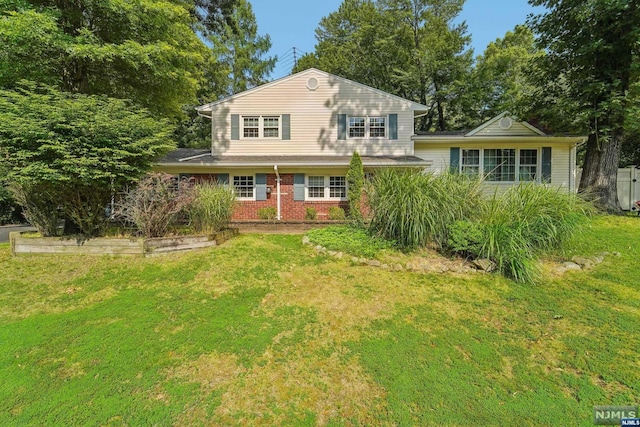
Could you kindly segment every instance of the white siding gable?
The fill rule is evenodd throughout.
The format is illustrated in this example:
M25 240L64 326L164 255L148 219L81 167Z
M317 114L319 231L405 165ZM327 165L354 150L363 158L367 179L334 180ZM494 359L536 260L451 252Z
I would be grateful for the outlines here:
M212 121L212 150L214 155L349 155L356 150L362 155L413 155L414 111L420 111L424 106L348 80L317 70L311 69L233 96L225 100L200 107L199 112L208 115L211 111ZM242 138L242 116L279 116L283 114L290 114L290 141L279 138ZM365 117L387 117L387 136L383 138L348 138L344 140L338 138L338 114ZM239 114L240 128L240 140L231 139L231 114ZM389 139L389 114L397 114L398 133L396 141ZM318 81L315 89L312 83Z

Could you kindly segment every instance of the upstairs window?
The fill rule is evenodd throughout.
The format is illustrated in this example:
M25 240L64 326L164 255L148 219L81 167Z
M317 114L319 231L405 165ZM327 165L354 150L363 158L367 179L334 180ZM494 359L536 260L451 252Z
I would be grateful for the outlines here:
M280 138L281 120L281 116L242 116L242 133L243 138Z
M349 117L348 124L348 134L349 138L385 138L387 135L387 117L374 117L355 116Z

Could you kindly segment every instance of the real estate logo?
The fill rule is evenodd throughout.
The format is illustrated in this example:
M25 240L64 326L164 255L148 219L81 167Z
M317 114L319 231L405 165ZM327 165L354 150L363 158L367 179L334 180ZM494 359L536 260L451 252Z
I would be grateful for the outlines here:
M594 424L599 425L640 426L640 423L634 424L638 418L638 406L594 406Z

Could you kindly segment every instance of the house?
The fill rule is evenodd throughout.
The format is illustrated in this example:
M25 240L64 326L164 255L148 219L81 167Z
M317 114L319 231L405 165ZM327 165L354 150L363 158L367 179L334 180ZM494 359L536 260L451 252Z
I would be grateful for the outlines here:
M275 207L278 220L303 220L307 208L315 208L319 219L326 219L330 206L348 207L346 175L353 151L358 151L366 173L382 167L417 168L439 171L453 168L466 173L487 173L489 185L510 185L519 181L549 182L571 191L575 190L575 148L582 138L550 137L528 124L517 121L505 113L471 132L462 134L414 134L414 120L430 110L427 106L312 68L199 107L198 114L212 119L212 149L177 149L158 163L156 170L200 180L212 180L233 185L239 202L233 216L234 221L258 219L258 208Z

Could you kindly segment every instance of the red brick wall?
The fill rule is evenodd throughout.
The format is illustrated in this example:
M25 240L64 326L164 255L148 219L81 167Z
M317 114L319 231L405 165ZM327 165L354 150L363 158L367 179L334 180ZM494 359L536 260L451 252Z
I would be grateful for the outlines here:
M316 209L318 220L325 220L329 219L328 214L329 208L336 206L343 208L348 214L348 201L294 201L293 192L293 174L280 174L281 180L281 220L304 220L307 206ZM265 207L273 207L277 209L276 178L276 174L267 174L267 186L271 191L267 193L267 200L263 201L238 201L232 217L232 221L259 220L258 209ZM208 178L192 175L196 180Z

